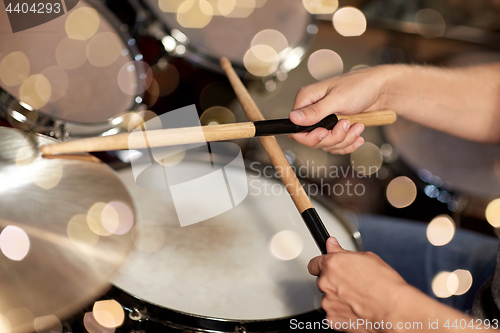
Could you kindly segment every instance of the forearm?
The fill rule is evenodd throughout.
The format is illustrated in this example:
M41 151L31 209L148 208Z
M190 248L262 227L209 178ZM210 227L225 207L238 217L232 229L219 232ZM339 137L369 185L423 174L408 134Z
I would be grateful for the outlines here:
M473 325L475 329L481 329L481 331L497 331L491 328L488 329L472 318L454 309L436 301L430 298L413 287L409 287L399 295L395 313L390 314L389 318L395 327L397 323L410 323L414 325L421 323L420 330L436 332L460 332L471 331L472 329L469 325ZM383 331L386 332L397 333L413 331L413 327L409 329L393 327L393 329Z
M470 140L491 143L500 143L500 64L494 64L472 67L451 69L434 67L397 65L386 66L388 69L384 91L381 97L385 107L394 110L401 116L410 120L435 129Z

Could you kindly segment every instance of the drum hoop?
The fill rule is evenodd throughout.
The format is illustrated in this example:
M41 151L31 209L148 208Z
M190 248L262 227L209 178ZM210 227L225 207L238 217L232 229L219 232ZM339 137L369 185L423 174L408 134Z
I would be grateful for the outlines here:
M187 42L181 42L176 39L177 44L185 46L186 52L180 55L173 51L164 50L169 57L178 57L183 58L196 65L200 65L215 72L222 74L226 74L221 67L218 59L206 55L192 46L188 38ZM154 34L150 33L150 35L161 42L161 38L168 36L172 36L172 31L176 28L171 28L157 16L143 0L137 0L136 5L140 6L140 10L147 18L146 28L155 25L158 21L160 24L160 30L163 36L160 38ZM294 54L302 54L298 57L300 63L306 54L306 50L311 44L316 33L317 32L310 32L306 29L300 43L289 52L289 55ZM282 64L290 57L288 56L283 59L280 59L280 64L276 71L266 76L275 76L279 73L282 72L286 73L295 68L296 66L283 71ZM245 68L245 67L238 63L234 63L233 66L238 75L242 76L249 74ZM309 13L309 21L307 26L312 25L317 26L318 19Z
M122 115L110 118L107 122L89 123L70 121L51 116L32 108L0 87L0 109L7 117L11 117L21 125L27 125L32 131L59 139L73 138L102 135L108 131L113 130L113 135L120 131L113 122ZM100 15L105 18L126 47L133 61L137 61L142 60L142 55L135 44L135 39L127 32L120 29L120 21L103 5L102 0L85 0L86 3L95 8ZM142 97L143 94L136 93L131 106L122 112L133 111L138 111L142 109L141 104L136 101L137 97ZM22 113L34 115L36 120L31 120ZM13 103L21 108L21 111L12 108ZM139 71L136 71L136 79L140 82Z
M140 311L144 318L152 322L180 329L186 329L203 332L235 332L235 327L242 326L249 332L282 332L284 326L289 327L290 319L296 319L299 321L311 321L310 316L315 316L318 322L325 318L325 313L321 308L287 317L270 318L270 319L241 320L213 317L189 313L182 311L166 307L140 298L112 284L112 287L106 296L116 299L130 314L135 311ZM332 214L351 236L357 251L362 251L362 241L360 233L349 223L340 208L334 203L318 195L310 196L315 200ZM246 162L246 173L258 174L253 165L250 169ZM138 302L140 307L128 304L126 305L119 302L123 298L128 303ZM132 167L129 163L116 169L116 171L122 170ZM274 182L282 183L277 177L267 178ZM195 156L190 156L188 160L195 162L199 159ZM262 172L268 164L256 166ZM178 323L164 318L173 318L179 321ZM193 326L193 319L198 326ZM252 325L252 327L248 327L244 325ZM261 325L267 326L260 328ZM269 326L272 330L268 330Z

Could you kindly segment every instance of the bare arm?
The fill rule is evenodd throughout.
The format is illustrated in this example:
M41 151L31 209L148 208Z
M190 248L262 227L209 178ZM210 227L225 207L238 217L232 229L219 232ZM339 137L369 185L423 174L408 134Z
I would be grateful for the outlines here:
M408 332L412 331L453 332L460 332L469 331L468 326L464 329L460 327L460 320L464 320L469 325L472 318L432 299L408 284L404 280L397 272L375 254L368 252L352 252L343 249L333 237L327 241L327 248L328 254L314 258L310 262L308 267L310 274L318 276L317 285L324 294L321 304L333 328L337 327L348 332ZM360 323L357 325L340 325L350 322ZM453 324L456 319L459 327L454 329ZM438 324L429 329L429 322L434 323ZM474 320L474 328L479 327L478 323ZM411 330L404 326L409 323ZM448 327L444 326L448 320ZM487 330L482 325L482 330ZM372 327L366 323L372 323Z
M295 124L305 125L312 124L330 113L350 114L383 109L392 109L401 116L426 126L467 139L487 143L500 143L500 64L492 64L465 68L446 68L400 65L386 65L350 73L302 88L298 93L290 118ZM350 153L364 142L359 136L363 129L361 124L352 125L342 120L332 131L318 129L310 133L293 135L292 138L308 146L320 148L333 153Z

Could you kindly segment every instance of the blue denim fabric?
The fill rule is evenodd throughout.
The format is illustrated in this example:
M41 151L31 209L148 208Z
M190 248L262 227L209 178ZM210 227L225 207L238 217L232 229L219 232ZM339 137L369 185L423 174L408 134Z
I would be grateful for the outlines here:
M492 274L495 267L498 244L497 238L484 235L469 231L458 229L451 242L443 246L433 246L427 239L426 232L427 224L406 220L374 215L361 215L359 219L359 228L363 243L363 250L374 252L400 273L406 281L430 296L437 299L443 303L465 312L471 309L474 297L478 289ZM457 269L470 270L473 278L473 284L469 291L463 295L446 298L436 298L432 291L432 280L440 271L453 271Z

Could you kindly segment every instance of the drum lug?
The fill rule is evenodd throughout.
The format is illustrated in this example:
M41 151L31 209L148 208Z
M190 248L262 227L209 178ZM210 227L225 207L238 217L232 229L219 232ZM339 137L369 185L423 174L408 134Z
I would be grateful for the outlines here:
M144 315L139 309L135 308L129 312L129 317L131 320L140 322L146 319Z
M245 327L241 324L240 325L235 327L235 331L233 332L238 333L245 333L247 332Z

